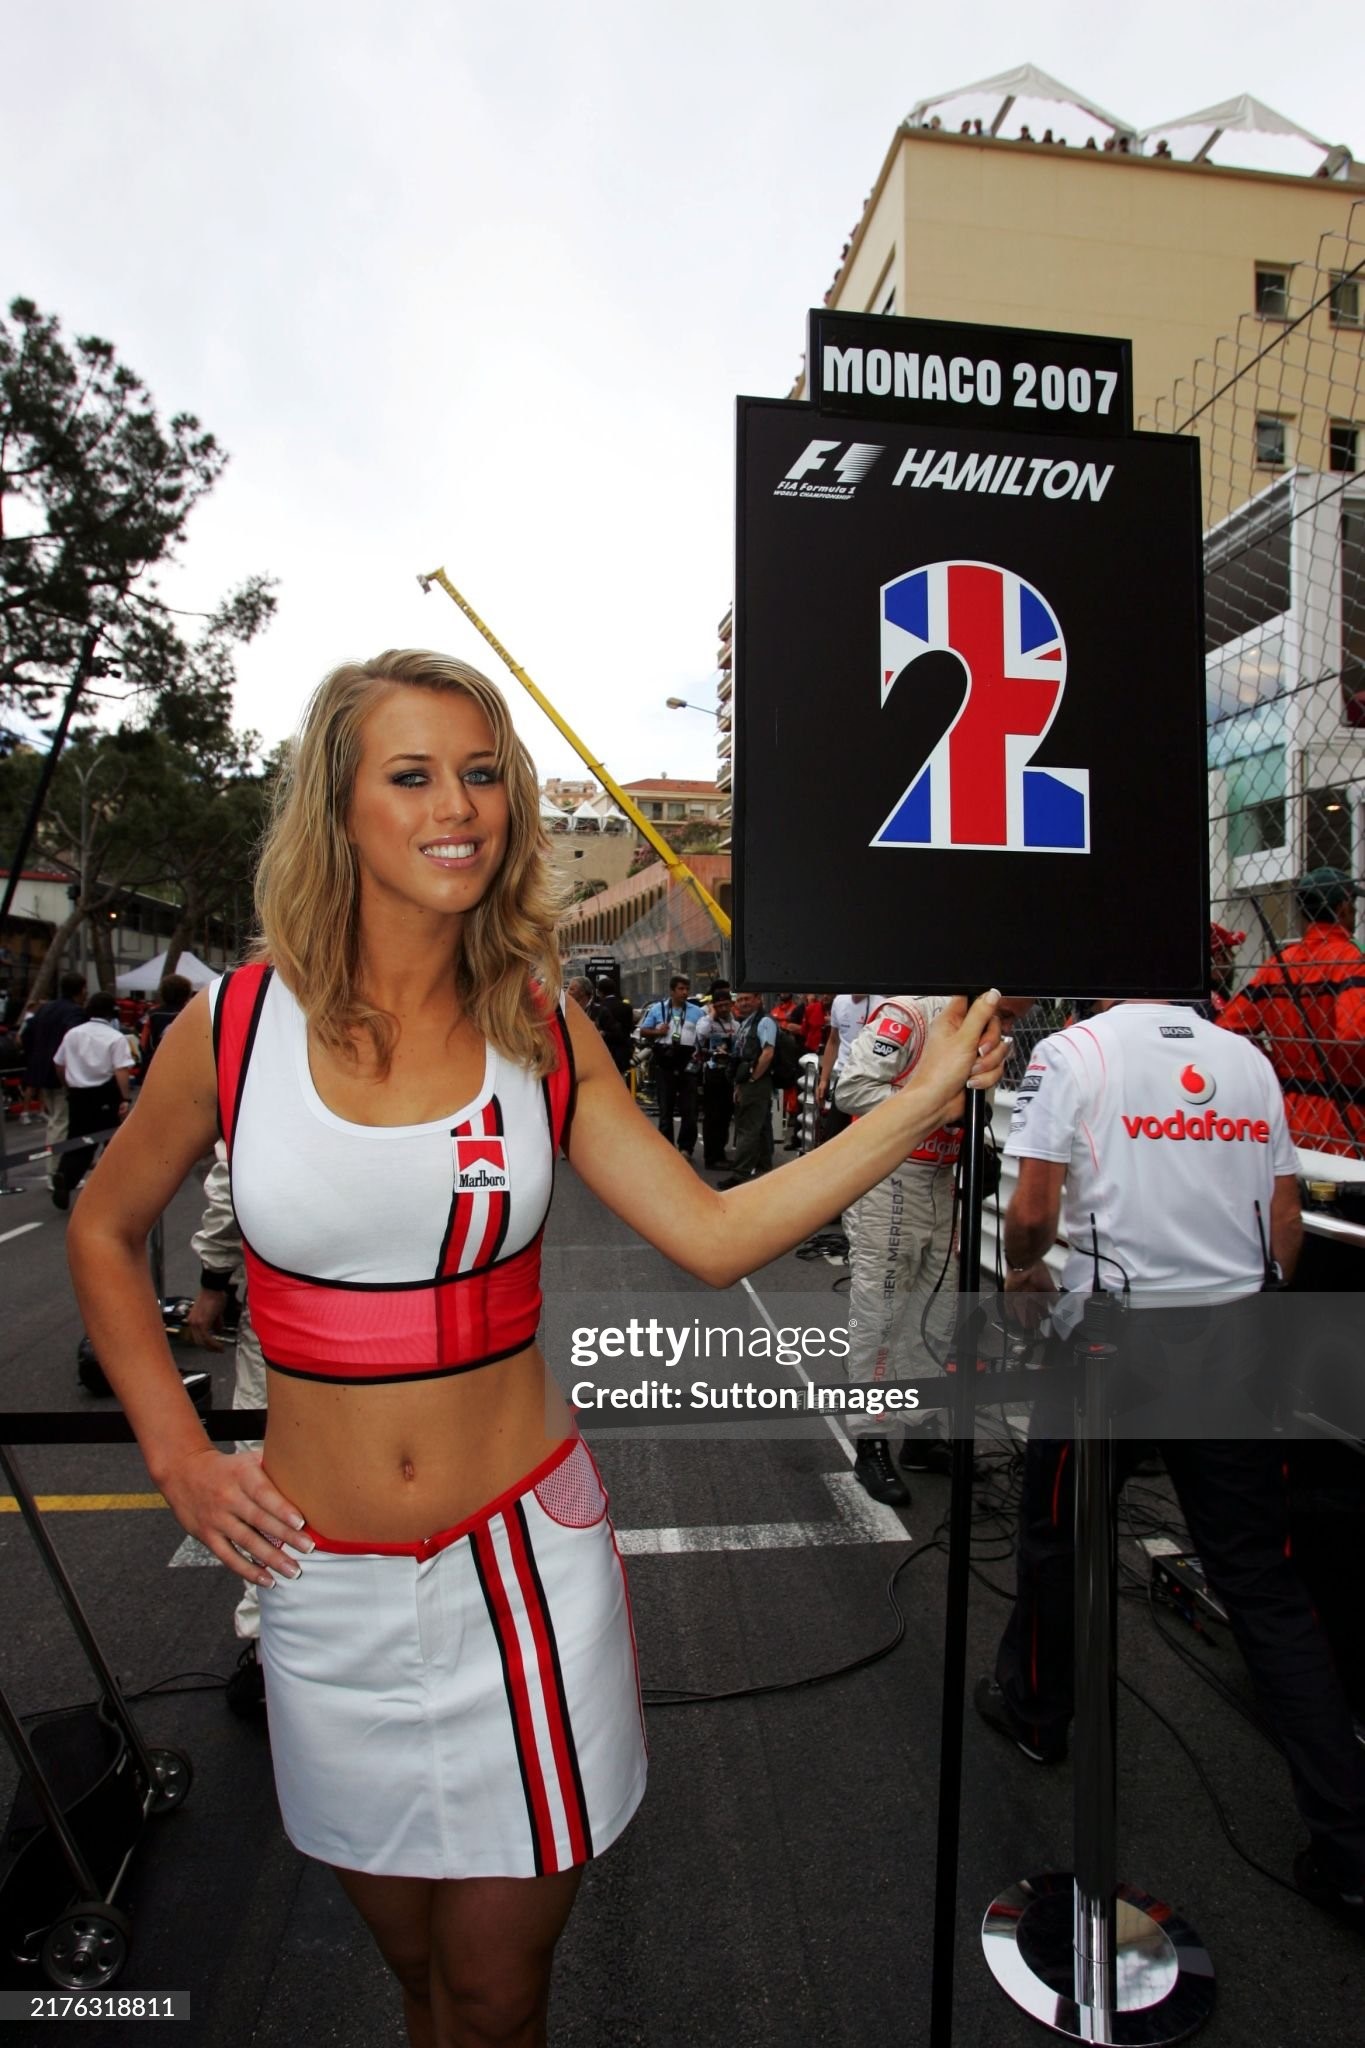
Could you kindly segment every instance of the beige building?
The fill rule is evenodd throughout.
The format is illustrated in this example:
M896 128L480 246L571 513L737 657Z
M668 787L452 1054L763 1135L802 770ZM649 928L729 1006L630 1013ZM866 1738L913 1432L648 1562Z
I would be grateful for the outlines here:
M1185 379L1192 414L1205 394L1195 375L1201 358L1212 373L1216 343L1252 318L1274 344L1291 323L1340 395L1341 413L1318 405L1303 418L1277 355L1248 397L1235 500L1248 497L1288 467L1350 470L1365 462L1365 419L1357 417L1365 280L1342 274L1316 305L1318 244L1325 233L1347 236L1352 205L1365 197L1365 172L1344 149L1305 148L1321 158L1313 175L1285 174L1155 151L1170 141L1160 129L1141 136L1035 72L924 103L896 131L825 300L834 309L1117 336L1133 341L1134 421L1170 428L1170 394ZM1008 108L997 133L949 132L952 113L979 102ZM1073 146L1039 140L1019 112L1039 103L1051 107L1056 135L1069 130ZM1214 124L1188 117L1164 126L1172 139L1208 137ZM1227 487L1211 470L1206 442L1204 468L1208 507L1227 508ZM1265 126L1235 128L1229 115L1222 148L1267 135ZM1245 101L1245 121L1283 118ZM1278 133L1312 140L1285 121ZM1055 88L1056 99L1039 99L1038 84Z
M549 841L552 865L568 897L576 897L584 888L607 887L623 881L632 871L640 841L633 827L627 833L573 832L552 834Z
M669 825L692 824L720 819L726 808L726 797L716 782L660 777L629 782L620 785L648 820L666 829Z
M569 779L550 777L542 786L542 794L559 807L572 810L580 804L596 797L599 793L596 781L589 778Z

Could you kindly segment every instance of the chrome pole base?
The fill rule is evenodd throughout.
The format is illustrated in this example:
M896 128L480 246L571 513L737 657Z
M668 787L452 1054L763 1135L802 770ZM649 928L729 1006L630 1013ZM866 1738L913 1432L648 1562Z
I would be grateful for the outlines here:
M1190 2035L1210 2016L1216 1995L1212 1962L1194 1930L1169 1907L1124 1882L1116 1886L1116 2009L1112 2011L1076 2000L1074 1940L1074 1882L1070 1875L1044 1874L1008 1888L991 1903L982 1925L983 1950L998 1984L1022 2010L1060 2034L1088 2043L1155 2048Z

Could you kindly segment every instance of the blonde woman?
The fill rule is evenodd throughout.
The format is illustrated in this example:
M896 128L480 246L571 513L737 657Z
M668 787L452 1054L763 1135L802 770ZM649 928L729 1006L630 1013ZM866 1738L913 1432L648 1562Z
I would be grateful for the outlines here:
M876 1183L1002 1064L992 1001L955 1005L929 1040L912 1084L844 1137L763 1184L722 1196L704 1185L635 1110L590 1019L557 999L552 892L534 770L494 686L458 660L407 650L335 670L309 704L259 868L257 957L200 995L166 1034L142 1098L80 1200L69 1242L84 1321L160 1487L183 1526L262 1596L262 1652L277 1786L286 1830L299 1849L332 1865L399 1979L413 2048L543 2043L552 1955L585 1863L620 1834L643 1794L645 1749L627 1593L598 1474L536 1346L539 1248L558 1148L597 1195L669 1258L719 1287L773 1258ZM205 1436L169 1357L142 1250L149 1228L222 1127L248 1265L252 1311L272 1377L264 1454L219 1455Z

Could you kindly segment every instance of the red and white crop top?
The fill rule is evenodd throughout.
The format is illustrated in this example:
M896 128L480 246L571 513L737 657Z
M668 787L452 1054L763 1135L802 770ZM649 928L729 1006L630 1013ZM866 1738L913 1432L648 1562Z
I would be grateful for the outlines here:
M574 1070L566 1023L557 1010L545 1017L559 1057L544 1081L486 1047L483 1086L467 1107L426 1124L372 1127L345 1121L325 1106L312 1083L304 1012L273 968L259 964L233 970L210 987L220 1124L228 1150L233 1202L243 1241L251 1314L268 1366L293 1376L360 1385L443 1376L471 1370L514 1354L533 1341L540 1315L540 1243L552 1193L555 1153L566 1143L574 1102Z

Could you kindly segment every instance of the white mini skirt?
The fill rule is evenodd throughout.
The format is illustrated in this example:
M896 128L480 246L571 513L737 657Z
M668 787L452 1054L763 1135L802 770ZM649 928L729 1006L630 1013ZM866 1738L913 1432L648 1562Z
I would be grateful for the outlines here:
M576 1437L475 1516L417 1545L341 1545L316 1535L318 1549L296 1556L301 1575L262 1592L261 1649L276 1785L285 1831L301 1852L349 1870L424 1878L523 1877L567 1870L602 1852L622 1831L644 1795L646 1747L629 1597L601 1480L587 1447Z

